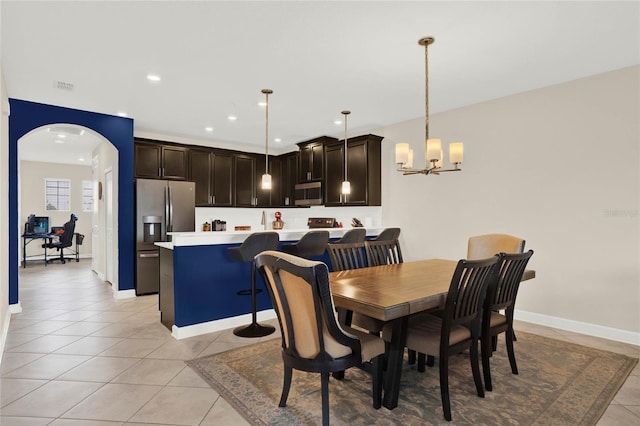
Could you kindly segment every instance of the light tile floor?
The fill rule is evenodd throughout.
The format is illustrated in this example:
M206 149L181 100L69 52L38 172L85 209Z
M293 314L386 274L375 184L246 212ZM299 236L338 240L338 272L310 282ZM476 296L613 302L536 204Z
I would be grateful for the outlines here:
M176 341L159 321L158 296L152 295L123 300L114 299L109 285L99 280L90 269L90 259L63 265L29 265L19 273L22 313L12 315L0 369L0 424L4 426L43 425L67 426L164 425L244 425L248 423L182 361L254 343L255 339L238 338L229 330ZM605 413L598 425L640 424L640 368L636 367ZM639 347L520 322L516 329L634 356L640 357ZM262 339L280 338L277 334Z

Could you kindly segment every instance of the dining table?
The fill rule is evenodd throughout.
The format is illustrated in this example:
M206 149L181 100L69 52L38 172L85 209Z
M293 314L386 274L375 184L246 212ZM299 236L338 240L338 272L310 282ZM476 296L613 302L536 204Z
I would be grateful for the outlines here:
M444 306L450 283L458 261L443 259L428 259L394 264L331 272L329 277L334 303L336 307L368 316L391 324L392 332L387 354L387 368L385 372L383 406L389 409L397 408L400 386L408 317L414 314ZM525 270L522 281L535 278L535 270Z

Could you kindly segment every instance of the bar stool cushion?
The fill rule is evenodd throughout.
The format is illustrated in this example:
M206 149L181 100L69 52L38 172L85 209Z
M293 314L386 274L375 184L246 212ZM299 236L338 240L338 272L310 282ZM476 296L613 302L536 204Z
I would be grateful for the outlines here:
M286 244L282 246L282 251L293 255L307 259L313 257L322 256L326 250L330 235L328 230L317 230L315 231L310 231L304 234L300 240L296 243Z

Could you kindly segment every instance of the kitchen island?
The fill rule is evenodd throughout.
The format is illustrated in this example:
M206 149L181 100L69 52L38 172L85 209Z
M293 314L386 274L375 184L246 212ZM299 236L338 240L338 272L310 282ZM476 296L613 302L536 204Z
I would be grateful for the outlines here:
M162 323L172 331L172 337L180 339L244 325L251 323L251 304L250 297L237 295L238 291L250 289L251 265L230 260L227 254L227 249L241 244L251 234L257 232L278 232L280 239L280 245L298 241L309 229L296 230L200 232L191 232L169 233L173 241L155 243L160 249L160 280L159 301ZM257 294L257 308L259 321L275 318L275 313L261 277L258 276L257 288L264 290ZM349 228L328 228L331 240L338 240ZM367 228L367 238L374 237L385 228ZM325 262L331 268L328 253L316 259Z

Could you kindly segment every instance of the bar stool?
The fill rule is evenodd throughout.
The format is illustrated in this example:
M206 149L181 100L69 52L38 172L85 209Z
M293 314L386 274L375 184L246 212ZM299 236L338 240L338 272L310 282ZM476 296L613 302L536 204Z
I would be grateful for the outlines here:
M370 239L373 241L392 241L398 240L400 233L400 228L386 228L382 231L381 231L379 235L373 238Z
M258 292L256 289L256 272L254 259L257 254L267 250L277 250L279 242L279 235L275 232L257 232L249 235L240 246L229 248L227 252L230 259L240 262L251 263L251 289L239 291L237 295L251 295L252 315L252 323L246 326L238 327L232 332L239 337L260 337L268 335L275 331L275 327L268 325L262 325L257 323L257 309L256 296Z
M293 255L307 259L314 257L322 256L326 250L330 235L328 230L317 230L313 231L310 231L304 234L297 243L286 244L282 246L282 251Z

